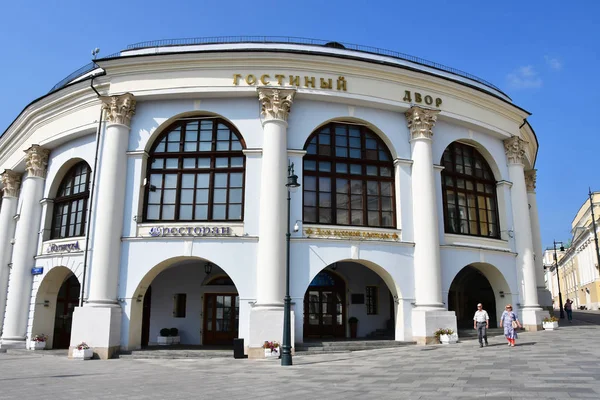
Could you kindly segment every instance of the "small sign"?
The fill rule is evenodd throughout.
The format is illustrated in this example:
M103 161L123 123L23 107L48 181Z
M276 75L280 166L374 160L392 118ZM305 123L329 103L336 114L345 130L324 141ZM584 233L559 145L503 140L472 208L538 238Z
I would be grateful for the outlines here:
M43 267L33 267L31 270L32 275L38 275L43 274Z

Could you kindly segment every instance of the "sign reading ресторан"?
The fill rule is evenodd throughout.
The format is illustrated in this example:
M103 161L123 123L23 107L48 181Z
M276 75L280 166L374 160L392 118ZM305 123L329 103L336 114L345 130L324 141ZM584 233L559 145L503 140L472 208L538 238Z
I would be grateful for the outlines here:
M53 243L49 244L46 250L46 253L51 254L51 253L55 253L76 252L81 251L81 249L78 241L74 242L66 243L57 243L59 244Z
M152 237L179 236L190 236L194 237L215 236L228 236L232 234L231 228L227 226L175 226L171 227L167 226L154 226L149 229L148 234Z

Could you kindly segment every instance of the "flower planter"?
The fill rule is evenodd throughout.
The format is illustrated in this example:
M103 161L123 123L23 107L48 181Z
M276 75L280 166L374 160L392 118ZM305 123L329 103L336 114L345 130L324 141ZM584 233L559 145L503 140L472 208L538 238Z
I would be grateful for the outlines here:
M458 342L458 337L456 333L449 335L440 335L440 342L443 344L454 344Z
M554 330L558 329L559 326L557 321L553 321L555 322L543 322L543 329L546 330Z
M28 349L31 350L41 350L45 349L46 344L45 340L44 342L34 341L29 341Z
M169 345L173 344L173 337L167 336L158 336L157 340L157 344L160 345Z
M77 348L73 349L72 358L76 360L88 360L92 358L93 356L93 349L89 348L89 349L78 350Z
M277 348L272 351L270 350L272 349L264 349L265 351L265 358L278 358L280 354L279 352L279 348Z
M179 336L174 336L170 337L172 342L172 344L180 344L180 336L178 335Z

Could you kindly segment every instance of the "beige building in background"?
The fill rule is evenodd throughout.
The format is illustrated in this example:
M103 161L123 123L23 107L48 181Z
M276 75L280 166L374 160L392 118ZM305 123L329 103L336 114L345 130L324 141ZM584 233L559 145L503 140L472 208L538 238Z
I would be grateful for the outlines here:
M557 251L558 259L558 267L560 282L560 289L564 303L568 297L574 301L573 306L577 308L584 307L588 309L598 310L600 306L600 279L599 266L595 244L590 203L589 198L578 211L572 223L572 238L571 245L563 252ZM555 309L559 309L559 297L557 273L554 267L553 249L547 249L544 254L544 265L551 268L546 268L546 284L552 295ZM600 203L600 192L593 192L593 204L596 208ZM596 227L598 231L598 220L600 209L595 208Z

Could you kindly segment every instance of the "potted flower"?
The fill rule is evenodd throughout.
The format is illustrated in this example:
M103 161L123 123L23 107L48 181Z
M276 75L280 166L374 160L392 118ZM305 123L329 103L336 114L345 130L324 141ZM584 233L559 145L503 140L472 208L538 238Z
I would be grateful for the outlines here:
M47 335L43 334L36 334L29 340L29 344L28 349L31 350L41 350L45 349L47 339L48 339Z
M171 338L172 344L180 344L180 339L179 332L177 328L170 328L170 335L169 335Z
M280 347L278 342L274 341L265 341L262 347L264 347L263 348L265 352L265 358L279 357L280 354L279 349Z
M82 342L79 344L73 349L72 358L78 360L88 360L92 358L93 356L93 350L84 342Z
M357 336L357 330L358 318L354 317L350 317L348 320L348 321L350 328L350 337L352 338L356 338Z
M434 333L435 337L443 344L454 344L458 342L458 337L457 335L452 329L448 328L438 328Z
M551 316L543 319L543 329L548 330L555 330L559 328L558 320L555 316Z
M160 334L157 339L158 346L159 345L168 345L172 344L172 338L170 335L170 329L168 328L164 328L160 330Z

